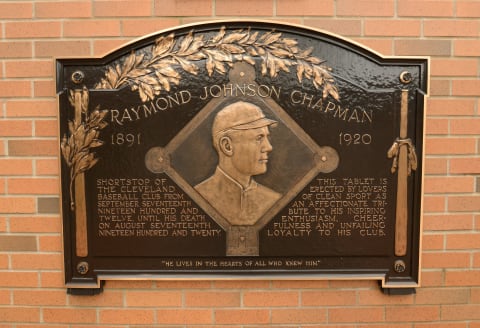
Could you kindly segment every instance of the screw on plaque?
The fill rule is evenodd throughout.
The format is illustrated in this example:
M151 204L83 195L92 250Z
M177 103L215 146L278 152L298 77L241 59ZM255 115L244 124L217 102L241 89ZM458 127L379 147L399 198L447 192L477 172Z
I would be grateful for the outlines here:
M403 71L400 75L399 80L400 78L401 83L406 84L408 84L412 82L413 81L413 77L411 73L407 71Z
M78 263L76 268L78 273L79 273L83 275L87 274L89 270L89 264L86 262L82 262Z
M76 84L81 84L83 81L85 77L85 75L82 71L76 70L78 71L73 72L71 76L71 80Z
M401 260L396 260L394 264L394 269L397 273L401 273L405 271L406 267L406 266L405 262Z

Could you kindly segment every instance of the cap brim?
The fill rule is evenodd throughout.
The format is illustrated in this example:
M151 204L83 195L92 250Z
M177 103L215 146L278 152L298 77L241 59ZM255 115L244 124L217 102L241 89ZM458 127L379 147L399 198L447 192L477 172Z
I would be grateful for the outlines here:
M278 122L264 117L249 123L242 124L232 127L231 128L231 129L236 130L245 130L259 128L267 126L271 126L275 127L276 126Z

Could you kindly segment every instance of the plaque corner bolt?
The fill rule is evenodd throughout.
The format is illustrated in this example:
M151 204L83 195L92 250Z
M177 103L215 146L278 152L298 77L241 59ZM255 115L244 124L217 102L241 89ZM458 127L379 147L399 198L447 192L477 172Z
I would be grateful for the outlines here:
M87 262L83 261L79 263L78 263L76 267L78 273L82 275L84 275L88 273L89 269L89 264Z
M71 76L71 80L76 84L80 84L84 81L85 75L83 71L78 70L74 72L73 72Z
M413 81L413 77L411 73L408 71L402 71L399 77L400 81L400 82L404 84L408 84L412 82Z
M394 263L394 268L395 272L399 273L403 273L406 269L406 265L404 261L402 260L396 260Z

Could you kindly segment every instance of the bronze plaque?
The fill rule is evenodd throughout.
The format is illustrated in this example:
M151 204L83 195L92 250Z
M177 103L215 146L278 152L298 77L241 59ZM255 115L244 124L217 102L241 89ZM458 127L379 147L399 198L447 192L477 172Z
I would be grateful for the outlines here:
M306 28L263 22L232 21L185 26L153 35L132 43L102 58L57 60L57 89L59 102L61 164L66 284L74 291L83 288L99 288L101 281L112 279L208 278L215 279L250 277L328 279L342 278L379 280L384 288L411 288L418 285L422 182L424 105L428 79L428 58L385 58L347 40Z

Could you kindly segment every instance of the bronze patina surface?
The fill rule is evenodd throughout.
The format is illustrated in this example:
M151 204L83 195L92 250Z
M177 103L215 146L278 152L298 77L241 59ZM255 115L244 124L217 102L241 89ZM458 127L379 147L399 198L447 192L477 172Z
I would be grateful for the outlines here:
M378 279L385 288L418 286L423 152L424 99L427 93L428 63L427 58L384 58L356 44L325 33L300 27L267 22L230 21L199 24L181 27L144 38L115 51L102 58L57 59L57 89L59 97L61 162L66 281L69 288L97 288L102 280L153 278L230 278L250 276L285 278L339 278Z

